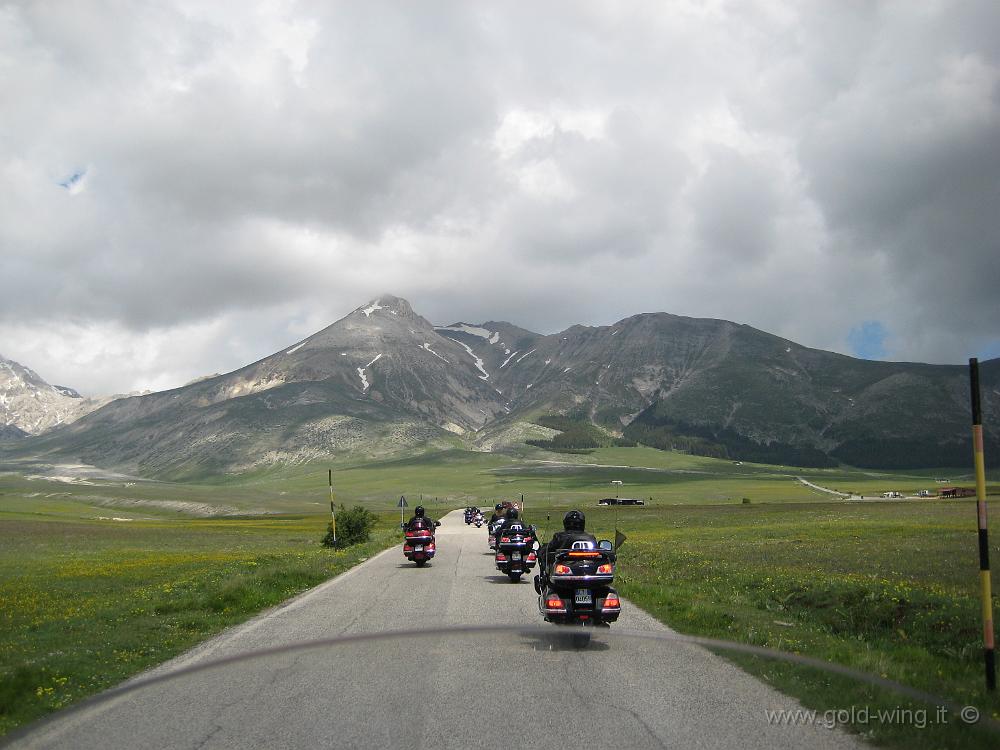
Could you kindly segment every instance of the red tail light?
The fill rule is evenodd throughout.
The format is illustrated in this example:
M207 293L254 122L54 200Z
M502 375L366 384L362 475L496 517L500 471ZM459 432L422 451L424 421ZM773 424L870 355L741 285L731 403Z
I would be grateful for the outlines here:
M411 531L406 531L405 533L405 537L408 538L412 538L415 536L415 532Z
M599 566L596 571L597 575L612 574L613 570L613 564L607 563Z
M507 558L506 557L503 553L498 553L496 556L496 562L505 562Z
M413 548L411 545L404 545L403 551L406 552L412 552Z
M560 611L565 612L566 608L562 600L558 596L551 594L545 599L545 609L551 611Z
M589 558L594 557L600 557L602 553L595 551L585 551L575 550L567 553L569 557L585 557Z
M436 545L433 543L431 543L426 546L427 551L435 551Z
M510 541L509 537L502 537L500 540L501 543L509 543Z
M620 600L616 594L609 594L605 599L603 604L602 609L618 609L621 607Z
M553 573L556 575L567 575L572 573L571 567L561 564L557 564L554 568Z
M528 554L526 559L533 562L537 560L536 553L532 552Z

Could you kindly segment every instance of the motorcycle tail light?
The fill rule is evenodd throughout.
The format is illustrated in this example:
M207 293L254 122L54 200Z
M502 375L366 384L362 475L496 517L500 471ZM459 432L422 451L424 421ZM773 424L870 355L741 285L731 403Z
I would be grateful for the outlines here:
M405 537L408 538L413 538L415 535L415 533L411 531L406 531L405 533Z
M608 574L612 574L613 570L613 564L608 563L598 566L596 573L599 575Z
M435 543L431 543L426 546L427 551L434 551L436 547Z
M556 575L567 575L573 573L570 567L563 564L557 564L554 568L553 573Z
M533 551L527 555L527 560L530 561L536 561L536 555Z
M496 556L496 561L499 562L505 562L507 558L506 557L503 553L498 553Z
M503 543L508 543L510 542L510 538L508 537L501 537L500 542Z
M403 551L406 552L412 552L413 548L411 545L404 545Z
M562 600L558 596L551 594L545 599L545 609L552 611L561 611L565 612L566 608Z
M602 609L620 609L620 600L616 594L609 594L605 599L603 604Z

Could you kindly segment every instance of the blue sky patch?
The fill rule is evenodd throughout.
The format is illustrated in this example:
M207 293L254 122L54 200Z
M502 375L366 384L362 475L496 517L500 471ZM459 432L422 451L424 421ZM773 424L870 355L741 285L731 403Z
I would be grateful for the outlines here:
M976 356L982 361L988 360L989 359L1000 358L1000 339L997 339L986 345L980 350Z
M847 337L848 343L856 356L865 359L882 359L888 354L884 345L889 332L880 321L865 321L851 329Z
M68 190L72 191L75 186L87 175L87 169L80 169L75 171L69 176L56 184Z

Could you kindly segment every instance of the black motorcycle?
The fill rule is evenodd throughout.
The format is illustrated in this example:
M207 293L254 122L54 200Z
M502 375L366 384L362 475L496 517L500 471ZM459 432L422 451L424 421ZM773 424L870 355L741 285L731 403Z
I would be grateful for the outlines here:
M616 554L610 541L602 539L596 546L591 542L574 542L574 548L555 552L548 561L545 577L535 576L535 588L539 595L539 610L545 620L559 625L580 625L607 626L616 621L621 613L621 603L618 593L612 586L616 561ZM590 638L588 634L581 636L582 646Z
M524 574L529 572L537 565L536 544L537 535L533 527L516 524L499 532L496 541L495 563L498 570L507 575L512 582L518 582Z

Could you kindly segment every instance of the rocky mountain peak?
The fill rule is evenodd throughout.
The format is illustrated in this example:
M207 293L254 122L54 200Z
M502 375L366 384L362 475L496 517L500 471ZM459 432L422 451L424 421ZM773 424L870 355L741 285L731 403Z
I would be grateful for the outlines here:
M38 434L58 425L69 423L106 403L108 399L85 399L72 388L51 385L29 368L0 356L0 425L8 429L4 430L4 440L15 436L14 428L22 434Z
M382 294L357 309L351 314L369 319L373 316L391 316L404 319L423 319L413 311L412 307L406 299L389 294Z

